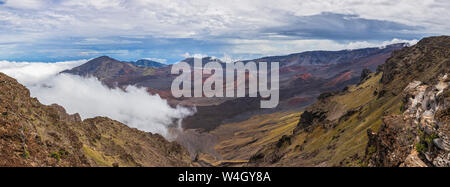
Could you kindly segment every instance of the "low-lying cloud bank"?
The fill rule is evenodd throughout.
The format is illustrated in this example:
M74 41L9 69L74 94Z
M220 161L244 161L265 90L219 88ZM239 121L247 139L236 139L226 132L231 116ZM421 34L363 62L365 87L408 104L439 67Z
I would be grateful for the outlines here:
M30 89L32 97L37 97L41 103L49 105L55 103L65 107L68 113L79 113L83 119L98 116L105 116L124 123L130 126L147 132L158 133L168 138L173 138L169 132L168 127L174 123L193 113L193 111L189 109L181 107L173 108L168 105L167 101L162 99L157 95L151 95L143 88L138 88L134 86L130 86L124 91L120 89L110 89L95 78L86 78L78 76L58 73L64 70L77 66L87 61L82 61L76 61L52 63L37 63L0 61L0 71L16 79Z

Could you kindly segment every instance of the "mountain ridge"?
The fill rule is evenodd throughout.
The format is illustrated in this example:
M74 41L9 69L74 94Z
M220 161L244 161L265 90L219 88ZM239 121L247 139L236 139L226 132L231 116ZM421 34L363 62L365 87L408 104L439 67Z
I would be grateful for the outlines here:
M0 148L0 166L18 166L22 167L31 166L70 166L74 167L99 166L193 166L187 151L177 143L169 142L159 135L140 131L129 127L119 122L103 117L99 117L82 120L78 114L68 115L62 106L55 105L47 106L42 104L35 98L30 98L30 91L14 79L0 72Z
M159 68L166 67L167 65L162 63L151 60L145 59L140 59L140 60L128 62L126 63L129 63L135 66L140 67L155 68Z
M387 164L391 163L404 163L406 158L414 147L414 143L408 144L408 148L400 156L398 150L404 150L401 142L405 140L399 137L417 136L394 126L390 116L400 116L407 114L403 112L408 106L408 100L403 94L406 86L416 80L430 85L437 81L443 76L450 71L450 37L446 36L425 38L413 46L394 52L387 62L380 66L376 73L370 73L368 78L366 71L364 80L357 85L350 86L343 91L330 93L323 93L315 103L306 108L293 132L266 146L260 150L250 158L248 166L399 166L400 164ZM449 107L443 99L435 102L444 102L439 105L443 111L432 115L449 115L445 112ZM438 141L445 143L447 135L441 133ZM449 127L448 119L437 131ZM402 127L409 127L407 123L395 122ZM424 156L426 151L420 152L415 154ZM444 154L445 152L436 151L435 155ZM439 158L444 161L443 157L435 156L431 159ZM421 137L419 143L425 141ZM428 106L424 101L424 108ZM438 117L443 120L447 117ZM390 144L385 142L395 142ZM430 147L429 142L426 147Z

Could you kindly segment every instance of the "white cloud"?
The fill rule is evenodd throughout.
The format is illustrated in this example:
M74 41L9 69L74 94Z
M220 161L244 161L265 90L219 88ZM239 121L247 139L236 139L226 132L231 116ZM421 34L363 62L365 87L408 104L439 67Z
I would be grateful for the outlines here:
M5 6L13 8L24 9L39 9L44 7L46 3L46 0L6 0L5 2Z
M402 0L398 1L384 0L371 1L359 0L325 0L321 1L307 0L303 1L291 0L274 1L270 0L251 1L239 0L220 1L200 0L173 1L169 0L66 0L61 1L41 0L9 0L2 6L15 8L15 10L0 10L4 15L8 14L9 24L16 28L51 34L90 37L125 35L151 35L157 37L191 37L200 38L227 35L245 34L252 35L256 31L267 26L284 26L294 16L301 16L317 14L324 12L329 12L360 15L362 18L394 21L406 24L425 26L429 32L443 32L447 33L450 28L450 3L445 0Z
M79 42L74 43L80 45L98 45L113 44L117 45L130 44L137 44L142 43L141 41L123 40L102 39L96 38L86 38Z
M53 63L24 62L18 62L0 61L0 71L16 79L21 83L25 85L31 85L38 84L44 82L53 76L64 70L73 68L87 62L87 60L82 60L78 61L72 61Z
M323 50L336 50L355 49L373 47L383 47L387 45L398 43L408 43L411 45L417 44L418 40L405 40L395 39L387 41L360 41L354 42L340 43L336 41L330 40L239 40L231 40L227 41L231 44L231 49L227 49L233 54L243 54L266 55L284 55L306 51Z
M195 54L191 54L188 52L185 53L180 56L184 58L201 58L208 57L208 55L206 54L201 54L197 53Z
M166 62L167 64L167 59L155 58L144 58L144 59L153 61L165 64Z
M282 0L278 1L268 0L229 0L225 1L195 0L174 1L169 0L17 0L9 0L0 7L0 41L18 44L11 47L10 52L0 52L0 58L17 59L13 55L23 51L27 52L51 46L52 42L62 45L65 51L79 49L84 51L77 51L78 56L88 55L95 55L95 50L99 53L128 45L147 51L146 46L153 46L152 42L144 39L153 38L173 39L178 38L192 38L199 41L197 53L219 54L226 53L236 56L250 50L251 54L274 55L317 49L324 50L342 49L345 44L312 38L287 38L281 33L277 33L280 29L289 28L309 30L296 22L304 16L317 15L325 12L356 15L360 18L380 21L381 27L383 21L391 21L412 26L419 26L424 28L412 34L423 35L439 35L450 34L450 2L446 0L401 0L397 1L387 0L368 1L364 0ZM234 43L233 50L213 51L202 49L203 42L221 44L216 42L229 39L240 40L246 39L254 41L250 43ZM190 49L179 49L184 46L193 47L178 41L180 42L175 52L170 45L160 47L172 54L179 54ZM348 47L369 45L374 42L357 41L353 43ZM317 25L333 29L330 23L317 21ZM150 56L153 54L141 54L134 52L130 55ZM134 38L129 40L116 39L123 36ZM376 23L374 27L364 28L368 30L378 30ZM165 54L157 57L173 60ZM266 40L274 44L259 42L254 40ZM109 45L110 47L100 48L95 45ZM390 36L379 40L391 40ZM334 39L324 36L320 39ZM136 38L143 38L141 44ZM417 35L405 38L411 39ZM298 46L303 43L308 46ZM404 31L408 33L417 31ZM126 54L120 56L126 58Z
M95 78L87 78L66 74L57 74L61 71L79 65L85 61L81 61L50 63L30 63L26 62L20 63L14 62L0 61L0 71L16 79L30 89L32 97L36 97L44 104L51 104L56 103L66 108L69 113L79 113L83 119L98 116L105 116L122 122L132 127L148 132L158 133L162 135L170 138L171 135L168 130L168 126L187 116L192 114L192 110L180 107L174 108L168 105L167 101L162 99L157 95L151 95L143 88L138 88L134 86L129 86L125 92L119 89L110 89L102 84Z
M237 62L241 60L242 60L242 58L234 57L232 56L234 55L230 55L225 53L224 55L223 53L223 56L219 58L222 62L229 63Z

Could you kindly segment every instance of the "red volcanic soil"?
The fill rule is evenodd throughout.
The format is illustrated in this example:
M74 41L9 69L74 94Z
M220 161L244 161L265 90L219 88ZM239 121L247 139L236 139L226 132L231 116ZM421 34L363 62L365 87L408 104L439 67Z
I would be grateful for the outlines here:
M297 75L296 74L295 79L298 79L299 78L303 80L307 80L311 78L312 76L312 74L308 73L304 74Z
M337 77L331 80L329 83L325 84L325 87L329 87L336 86L338 84L349 80L352 79L352 75L357 72L354 71L352 70L350 71L346 71L348 72L343 73Z
M279 73L280 71L280 74L284 73L299 72L304 72L308 70L305 67L301 66L287 66L285 67L280 68Z
M307 103L311 101L313 98L314 97L306 96L302 96L298 97L295 97L289 100L288 103L289 106L299 106L301 104Z
M383 63L384 61L384 59L386 59L390 57L390 54L388 53L384 54L381 54L376 57L370 58L368 62L365 63L366 66L377 66Z

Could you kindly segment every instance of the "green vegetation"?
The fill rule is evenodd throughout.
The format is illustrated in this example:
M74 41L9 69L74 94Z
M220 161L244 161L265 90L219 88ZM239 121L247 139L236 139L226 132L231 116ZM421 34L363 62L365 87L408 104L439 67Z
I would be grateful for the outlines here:
M323 129L320 127L309 136L312 140L309 144L305 146L305 150L320 150L319 154L313 159L317 162L321 160L329 160L329 165L335 165L346 159L355 155L364 156L368 139L367 134L367 129L378 130L382 123L382 116L388 113L394 114L396 113L400 113L401 101L396 97L389 97L381 99L377 99L377 96L373 94L376 90L381 90L381 86L379 82L383 73L379 74L374 76L362 84L349 89L349 93L342 95L337 95L331 99L345 106L345 110L350 110L356 108L360 108L358 112L354 114L347 119L339 122L335 129ZM334 144L334 149L328 150L327 148L330 144ZM369 149L369 152L375 153L376 148L374 147Z
M402 102L400 96L387 93L385 96L381 97L373 93L378 93L384 88L380 81L383 73L372 74L372 77L360 85L349 86L347 91L341 93L333 96L326 100L319 100L318 107L324 107L320 110L326 111L327 121L315 124L315 128L307 132L300 131L292 137L290 146L278 148L277 152L282 152L283 156L277 164L282 165L291 165L294 158L302 158L301 165L326 165L331 166L335 165L350 166L361 166L365 164L362 160L366 152L366 148L368 140L367 130L371 129L376 132L382 126L382 116L392 114L401 114L401 108ZM277 149L272 147L262 150L265 155L269 155ZM377 152L376 147L371 147L367 149L370 154Z
M63 156L66 156L70 154L65 150L62 149L62 150L55 152L51 153L50 156L50 157L54 158L59 162Z
M375 146L372 146L368 147L368 153L366 154L370 155L374 154L377 150Z
M99 166L105 166L110 167L115 162L111 162L104 158L101 153L98 152L86 146L83 146L83 150L86 155L90 158L94 160Z
M50 154L50 157L54 158L59 162L61 158L61 154L60 156L59 152L54 152Z
M223 125L211 132L221 139L215 147L215 150L221 154L224 160L213 162L209 162L215 165L227 163L242 163L250 158L254 154L263 147L276 142L282 138L283 136L291 134L297 125L301 112L295 111L286 111L277 113L256 115L245 121Z
M22 151L24 151L21 156L26 159L28 159L30 156L30 154L28 150L24 148L24 150Z
M416 144L416 151L420 153L423 153L427 151L427 145L425 143L421 142L420 142Z

